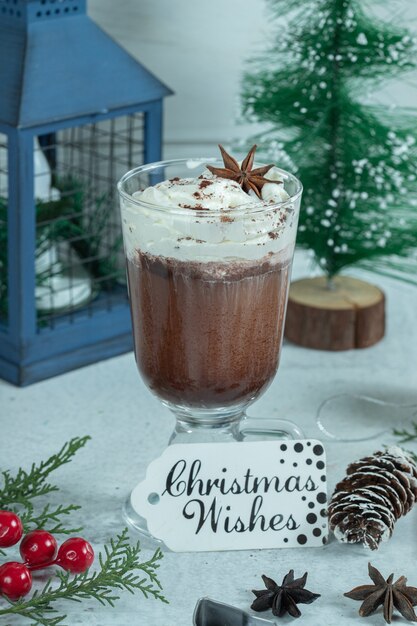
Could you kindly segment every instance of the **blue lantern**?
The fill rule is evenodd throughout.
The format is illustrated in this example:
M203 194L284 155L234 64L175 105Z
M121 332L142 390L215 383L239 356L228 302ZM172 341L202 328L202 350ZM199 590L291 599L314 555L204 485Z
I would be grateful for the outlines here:
M14 384L25 385L130 350L132 342L115 183L125 171L142 163L161 159L162 99L172 92L109 37L86 14L86 0L0 0L0 376Z

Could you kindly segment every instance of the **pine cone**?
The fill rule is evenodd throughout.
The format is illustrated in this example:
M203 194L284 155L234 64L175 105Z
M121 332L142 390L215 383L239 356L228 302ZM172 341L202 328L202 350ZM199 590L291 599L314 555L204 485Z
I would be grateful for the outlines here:
M342 542L351 543L363 542L364 546L373 550L377 549L382 541L386 541L391 537L396 520L410 511L417 498L417 465L401 448L393 446L384 451L377 452L372 456L364 458L349 465L347 469L347 476L337 484L328 508L329 524L337 539Z

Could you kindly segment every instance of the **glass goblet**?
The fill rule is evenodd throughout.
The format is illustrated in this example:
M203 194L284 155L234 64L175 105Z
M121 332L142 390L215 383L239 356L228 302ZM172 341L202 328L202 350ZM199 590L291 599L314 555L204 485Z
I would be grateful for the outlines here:
M140 191L165 179L198 178L204 171L206 163L221 166L215 159L179 159L140 166L124 175L118 185L119 190L136 363L147 386L175 416L176 422L170 443L241 441L248 438L269 437L300 437L302 433L293 423L283 420L248 418L245 411L269 386L277 371L282 343L286 308L302 189L298 179L284 170L279 170L288 199L278 203L259 202L228 209L211 210L145 203L141 198ZM126 515L132 525L143 530L143 523L127 504Z

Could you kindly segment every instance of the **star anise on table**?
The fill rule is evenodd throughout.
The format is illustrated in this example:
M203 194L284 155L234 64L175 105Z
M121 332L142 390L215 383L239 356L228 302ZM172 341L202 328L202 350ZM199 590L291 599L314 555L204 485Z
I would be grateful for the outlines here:
M286 612L293 617L299 617L301 613L296 604L310 604L320 597L320 594L316 594L304 589L308 575L307 572L300 578L294 580L294 571L292 569L284 578L280 586L273 580L264 575L262 577L266 590L252 590L256 597L251 606L253 610L259 612L272 609L273 616L282 617Z
M367 617L376 611L379 606L383 605L383 615L386 623L391 624L394 606L406 620L417 622L417 616L413 608L417 603L417 588L406 586L407 579L403 575L393 584L394 574L391 574L386 581L381 573L369 563L367 572L375 585L365 585L359 586L344 594L346 597L363 602L359 610L359 615L363 617Z
M276 181L270 180L264 177L267 172L275 165L272 164L266 165L252 170L257 146L254 144L239 167L238 162L230 155L225 150L219 143L219 147L223 160L224 168L219 168L209 165L206 166L211 173L219 177L236 181L248 194L251 189L260 199L262 187L267 183L271 183L282 184L282 181Z

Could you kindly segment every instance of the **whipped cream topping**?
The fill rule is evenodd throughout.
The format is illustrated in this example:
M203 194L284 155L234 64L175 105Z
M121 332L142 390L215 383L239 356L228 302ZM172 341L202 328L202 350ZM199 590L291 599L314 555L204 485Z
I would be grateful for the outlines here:
M122 215L125 247L127 256L132 258L137 250L155 255L184 260L212 261L233 259L254 260L279 252L281 257L291 257L295 240L299 203L299 197L294 203L284 188L285 182L280 169L273 167L265 177L276 182L266 183L261 190L262 198L258 198L254 192L246 193L237 182L216 176L205 170L199 177L169 179L133 194L134 202L122 198ZM234 216L233 209L245 209Z
M133 195L144 202L163 207L195 209L196 210L225 210L243 206L260 205L260 200L254 192L246 193L237 182L215 176L206 170L201 178L176 178L164 181ZM263 202L276 204L287 200L289 197L283 186L283 180L278 169L274 167L267 174L268 179L275 182L268 183L263 186L261 193Z

